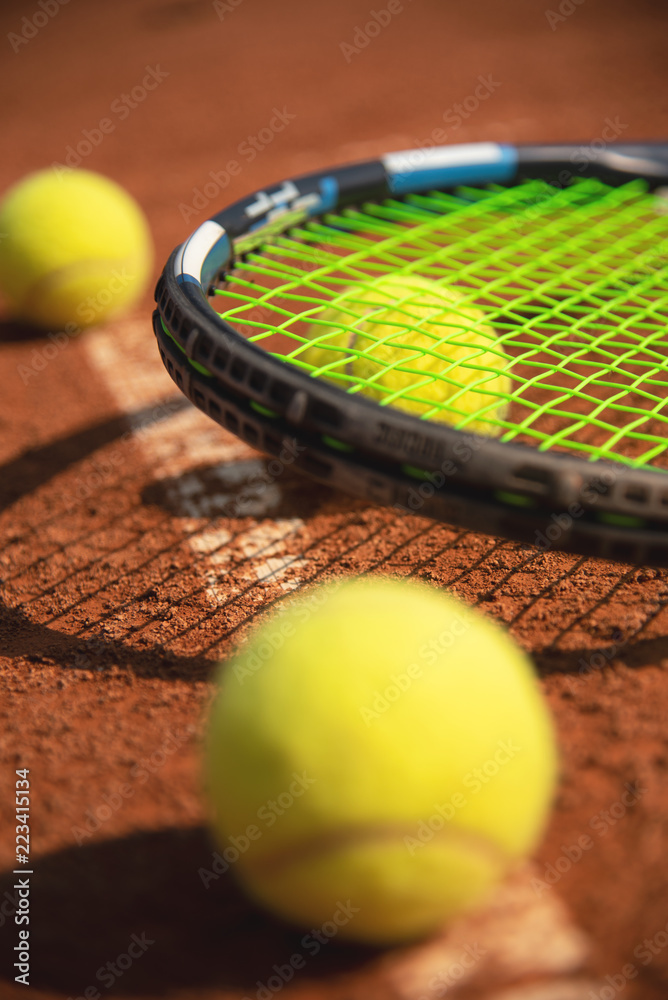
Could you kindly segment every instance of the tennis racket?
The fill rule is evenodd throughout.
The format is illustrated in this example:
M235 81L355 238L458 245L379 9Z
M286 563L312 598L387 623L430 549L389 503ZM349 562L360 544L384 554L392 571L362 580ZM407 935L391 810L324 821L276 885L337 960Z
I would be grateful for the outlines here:
M171 256L157 285L153 326L164 364L177 385L205 413L267 454L279 457L288 449L291 466L320 481L395 508L538 545L644 564L668 565L668 194L668 143L620 144L597 150L567 145L518 147L483 143L390 153L378 160L314 173L255 192L203 223Z

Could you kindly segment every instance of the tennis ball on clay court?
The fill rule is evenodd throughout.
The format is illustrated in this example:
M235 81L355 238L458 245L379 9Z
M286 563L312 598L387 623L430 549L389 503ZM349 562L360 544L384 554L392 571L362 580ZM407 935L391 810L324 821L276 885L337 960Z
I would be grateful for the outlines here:
M140 296L150 275L153 253L148 225L138 204L124 189L110 179L90 171L45 169L26 176L6 193L0 207L0 285L16 318L42 327L64 329L70 323L78 328L102 321L127 308Z
M313 367L320 376L336 382L342 389L349 389L358 380L363 379L362 394L414 414L494 437L504 429L493 421L505 418L511 382L504 370L510 360L498 345L491 351L498 337L479 309L469 303L461 293L416 275L390 275L344 290L337 304L318 313L308 332L313 343L292 357Z
M475 903L538 843L555 786L556 752L551 719L527 656L499 626L453 597L426 586L380 578L363 578L317 588L290 603L266 622L242 650L222 667L210 721L206 754L206 779L221 856L258 901L276 914L305 927L338 924L341 937L373 943L392 943L425 935Z

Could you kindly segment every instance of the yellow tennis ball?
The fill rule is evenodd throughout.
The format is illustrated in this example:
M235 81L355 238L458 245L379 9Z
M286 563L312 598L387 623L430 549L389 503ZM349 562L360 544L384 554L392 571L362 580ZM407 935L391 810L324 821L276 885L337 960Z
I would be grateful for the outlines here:
M153 249L147 222L137 203L124 189L110 179L89 171L45 169L28 175L7 192L0 206L0 285L15 317L45 328L85 327L108 318L130 306L143 292L152 269Z
M343 937L374 943L391 943L425 935L475 903L538 843L555 787L556 753L551 719L527 656L500 627L451 596L421 584L364 578L314 589L273 616L221 671L219 693L212 707L206 756L206 775L221 863L235 871L252 895L273 912L307 928L328 926Z
M415 275L385 276L359 286L346 288L336 304L313 316L308 336L312 342L292 357L314 368L313 374L335 381L345 390L362 380L361 394L420 416L495 437L504 430L497 421L506 416L511 383L505 370L510 360L498 343L498 335L485 320L481 311L467 302L462 293Z

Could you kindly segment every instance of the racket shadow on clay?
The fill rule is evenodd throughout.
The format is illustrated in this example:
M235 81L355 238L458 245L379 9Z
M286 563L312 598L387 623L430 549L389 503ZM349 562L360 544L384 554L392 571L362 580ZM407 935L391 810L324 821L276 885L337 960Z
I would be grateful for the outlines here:
M227 524L245 518L308 518L336 498L321 484L308 483L288 466L278 461L274 465L270 459L259 456L248 460L194 467L188 471L187 476L180 475L153 480L142 492L142 502L157 506L177 518L202 518L208 521L220 518ZM346 496L343 502L351 503ZM183 486L187 479L187 491Z
M213 668L212 662L203 655L185 656L176 655L162 646L142 649L118 639L109 639L73 635L31 620L22 609L10 607L0 599L0 630L3 634L3 650L5 655L12 658L25 658L36 664L55 664L64 670L75 674L79 671L104 671L120 665L138 677L158 677L162 680L197 682L210 676Z

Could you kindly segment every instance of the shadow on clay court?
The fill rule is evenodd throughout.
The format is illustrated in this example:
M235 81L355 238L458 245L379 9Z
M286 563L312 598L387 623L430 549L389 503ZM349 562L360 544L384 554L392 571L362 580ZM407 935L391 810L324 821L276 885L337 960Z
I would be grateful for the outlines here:
M14 320L2 320L0 323L0 343L17 343L35 341L42 339L46 340L47 335L46 331L42 328Z
M104 670L117 666L130 670L137 676L197 682L210 677L218 661L203 652L193 657L180 656L161 645L141 649L117 639L86 638L68 634L32 621L20 609L10 607L0 600L0 630L7 655L14 657L24 656L34 664L57 665L68 670ZM550 649L532 653L539 675L544 676L554 673L583 676L582 663L592 664L590 669L596 669L596 656L602 656L605 662L611 662L623 647L625 664L632 669L639 669L668 657L668 637L661 636L646 639L620 638L593 648L587 647L566 650Z
M137 676L159 677L165 680L187 680L194 682L209 677L215 665L213 661L203 656L180 656L159 645L142 649L111 639L96 638L88 639L66 633L32 621L19 609L9 607L0 600L0 626L6 655L13 657L25 657L35 664L56 665L67 670L104 670L115 665L130 670Z
M192 406L186 398L176 396L161 407L147 407L128 416L118 416L93 424L36 448L27 450L0 467L0 512L22 497L31 493L70 466L92 455L99 449L131 433L131 427L141 427L143 423L148 425L170 417L182 410Z
M72 847L39 859L39 878L34 879L31 902L35 909L51 918L37 922L31 933L31 986L77 997L93 986L106 995L151 995L215 987L240 988L254 996L259 984L272 976L274 964L285 967L295 953L304 955L303 975L316 979L357 967L379 953L375 950L327 940L316 950L314 940L304 941L304 932L279 923L253 905L237 885L231 868L217 876L212 871L215 849L203 828L169 829ZM0 877L0 898L5 904L4 914L13 907L15 875L7 873ZM12 957L0 960L0 978L13 980Z

